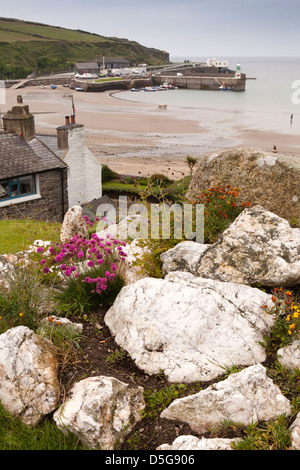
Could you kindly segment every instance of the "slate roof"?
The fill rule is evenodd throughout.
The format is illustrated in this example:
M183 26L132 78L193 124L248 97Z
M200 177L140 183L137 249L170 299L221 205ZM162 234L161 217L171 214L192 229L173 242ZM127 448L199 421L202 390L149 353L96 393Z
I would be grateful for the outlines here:
M76 68L82 70L94 69L98 69L99 68L98 63L94 61L95 62L90 62L76 63Z
M107 63L128 63L130 62L126 59L121 57L108 57L104 56L105 65ZM103 56L100 56L96 58L96 61L99 62L103 63Z
M59 157L37 138L32 139L28 144L22 137L14 133L0 132L0 179L5 179L35 173L39 173L58 168L66 168L67 166Z
M50 150L57 156L61 159L63 159L63 157L66 151L65 149L61 150L58 148L57 135L55 134L52 135L48 134L38 134L37 137L40 142L41 142Z

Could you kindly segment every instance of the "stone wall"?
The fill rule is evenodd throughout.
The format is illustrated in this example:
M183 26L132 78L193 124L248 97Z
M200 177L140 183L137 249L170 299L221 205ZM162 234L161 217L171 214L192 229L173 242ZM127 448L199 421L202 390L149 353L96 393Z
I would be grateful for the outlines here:
M65 214L68 209L67 175L67 169L56 169L39 174L39 182L41 198L17 204L12 204L6 207L0 207L0 219L12 218L19 219L29 218L30 219L51 221L62 222Z
M224 74L209 77L186 75L179 76L175 75L156 75L154 78L155 84L158 85L168 82L170 84L179 88L194 89L198 89L217 90L223 83L228 86L233 88L236 91L245 91L246 78L237 79L232 77L228 77L228 75L222 75Z

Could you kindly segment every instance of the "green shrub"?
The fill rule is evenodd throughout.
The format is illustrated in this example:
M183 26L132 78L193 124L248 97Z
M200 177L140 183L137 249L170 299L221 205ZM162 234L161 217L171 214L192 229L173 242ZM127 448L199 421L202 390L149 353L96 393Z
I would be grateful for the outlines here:
M108 182L114 180L114 179L118 179L119 181L119 175L108 167L107 165L102 165L102 183Z
M6 331L6 329L21 325L34 329L38 326L39 319L42 314L41 307L42 302L46 299L46 292L40 283L40 277L38 271L32 266L16 265L14 269L1 278L5 282L0 289L0 332Z
M171 180L166 176L162 174L153 174L148 178L148 182L149 184L159 186L164 188L170 185L173 181Z
M57 425L51 418L47 418L41 422L38 426L28 426L21 423L21 421L11 415L0 403L0 450L81 450L85 450L83 445L80 444L77 437L67 432L65 433L58 429Z

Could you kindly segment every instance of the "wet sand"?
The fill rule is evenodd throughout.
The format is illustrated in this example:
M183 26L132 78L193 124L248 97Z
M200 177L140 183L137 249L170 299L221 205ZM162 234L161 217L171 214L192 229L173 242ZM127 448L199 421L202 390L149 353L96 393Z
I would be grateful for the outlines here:
M36 133L55 134L57 127L64 124L66 116L72 114L71 94L73 96L76 112L76 122L85 126L87 145L102 164L106 164L115 171L124 175L141 175L145 176L155 173L162 173L175 180L190 173L184 161L188 154L199 159L205 155L221 149L242 146L260 148L271 152L275 144L279 153L299 153L300 135L289 131L278 132L275 122L271 120L269 129L255 116L240 115L233 112L178 108L169 106L165 109L159 109L156 104L141 103L120 99L121 94L113 92L90 93L78 92L59 85L55 91L48 87L44 89L37 87L27 87L16 90L7 90L5 105L0 105L2 114L16 104L17 95L22 95L24 104L28 104L31 112L35 117Z

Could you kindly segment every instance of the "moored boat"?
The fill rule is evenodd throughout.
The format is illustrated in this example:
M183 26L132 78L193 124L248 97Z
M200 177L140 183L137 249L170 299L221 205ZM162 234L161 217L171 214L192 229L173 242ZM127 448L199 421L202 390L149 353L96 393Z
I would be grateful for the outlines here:
M155 87L145 87L144 90L146 92L156 92L157 90L157 88Z

